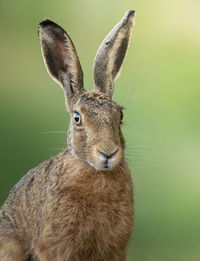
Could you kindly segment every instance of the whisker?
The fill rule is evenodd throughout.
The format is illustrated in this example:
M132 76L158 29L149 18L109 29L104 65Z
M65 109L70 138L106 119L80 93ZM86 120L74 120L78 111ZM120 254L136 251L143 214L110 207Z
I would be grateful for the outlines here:
M53 147L55 148L51 148L54 150L63 150L67 147Z
M41 131L43 132L39 132L39 134L66 134L66 131Z

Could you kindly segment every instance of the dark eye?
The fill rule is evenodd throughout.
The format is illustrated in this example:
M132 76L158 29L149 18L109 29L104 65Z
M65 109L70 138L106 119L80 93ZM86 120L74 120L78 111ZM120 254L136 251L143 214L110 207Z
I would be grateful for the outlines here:
M120 116L121 124L124 116L122 109L120 112Z
M74 115L74 121L77 126L81 126L82 124L81 115L77 112L75 112Z

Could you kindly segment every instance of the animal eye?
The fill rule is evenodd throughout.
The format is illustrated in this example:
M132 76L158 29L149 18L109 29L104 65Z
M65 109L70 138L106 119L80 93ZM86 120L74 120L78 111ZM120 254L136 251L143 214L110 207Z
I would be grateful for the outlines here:
M74 121L77 126L81 126L82 124L81 115L77 112L75 112L74 115Z
M120 112L120 116L121 124L124 116L122 109Z

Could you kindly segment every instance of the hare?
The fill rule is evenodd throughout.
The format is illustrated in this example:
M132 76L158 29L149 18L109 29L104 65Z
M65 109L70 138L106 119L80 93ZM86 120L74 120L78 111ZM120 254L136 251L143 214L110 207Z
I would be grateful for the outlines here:
M99 48L94 61L93 75L94 79L94 90L86 91L83 87L83 72L73 42L67 33L54 21L47 19L41 22L38 30L44 62L51 77L64 88L67 109L71 117L68 133L68 148L62 152L29 171L14 187L0 211L0 261L23 261L27 260L48 261L126 261L126 248L130 237L133 224L133 201L132 182L130 172L124 157L125 142L120 128L123 116L122 107L112 100L114 81L119 72L127 50L134 20L134 11L129 10L120 21L106 37Z

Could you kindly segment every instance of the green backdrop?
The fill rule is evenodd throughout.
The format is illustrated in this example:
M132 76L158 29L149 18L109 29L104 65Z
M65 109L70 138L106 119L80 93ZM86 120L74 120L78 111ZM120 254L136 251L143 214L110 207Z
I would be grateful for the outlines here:
M115 85L115 99L125 107L125 116L123 128L127 146L126 155L130 165L134 182L135 202L135 225L132 238L128 249L128 260L143 261L200 261L200 255L200 101L200 15L199 17L200 1L194 0L170 0L166 1L156 0L149 1L139 0L110 1L106 0L76 0L43 1L17 0L11 1L1 0L0 5L0 159L0 205L4 202L11 188L27 171L46 159L62 150L66 145L66 132L69 120L65 107L62 89L51 80L47 73L43 63L37 33L37 24L46 17L50 17L66 28L75 43L85 74L85 88L89 89L93 87L92 76L93 60L97 49L105 36L120 19L128 9L136 9L136 21L129 50L120 76Z

